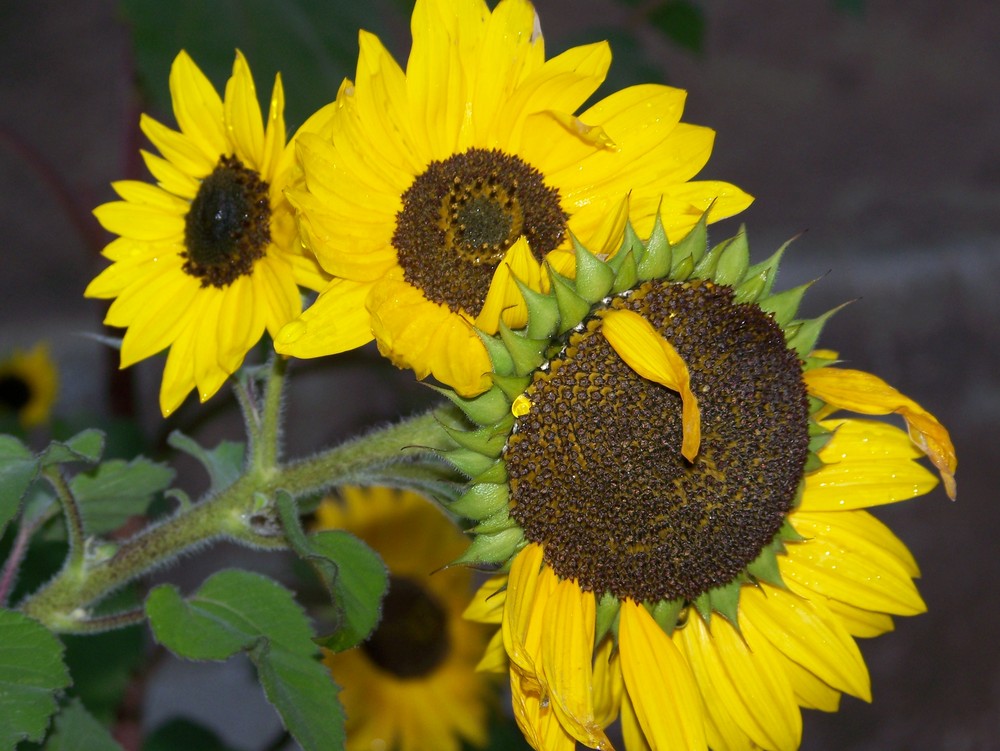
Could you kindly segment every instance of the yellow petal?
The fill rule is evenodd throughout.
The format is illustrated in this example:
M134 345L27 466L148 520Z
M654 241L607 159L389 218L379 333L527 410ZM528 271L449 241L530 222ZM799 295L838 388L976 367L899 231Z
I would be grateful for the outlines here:
M103 227L112 233L138 240L166 242L176 240L182 240L185 226L184 215L155 206L121 201L115 201L100 205L92 211Z
M140 119L140 129L167 160L184 173L201 180L212 172L221 154L209 155L192 139L163 125L146 114L141 114Z
M112 186L116 193L131 204L148 206L159 209L167 213L178 215L183 218L189 212L189 202L172 194L161 188L144 182L131 180L113 181Z
M223 104L215 88L186 52L182 50L173 61L169 78L169 84L175 117L180 129L199 150L204 158L214 164L220 156L230 152L223 125Z
M285 161L293 152L294 147L286 144L286 127L284 117L285 98L281 76L279 72L275 77L268 109L265 129L263 150L260 159L260 173L271 182L272 192L282 189L286 165Z
M224 102L226 131L229 139L235 146L235 154L245 166L255 170L261 171L264 141L263 123L253 78L246 60L242 53L237 51L230 79L227 82Z
M674 639L683 645L683 651L695 677L705 696L706 712L716 720L716 726L724 726L730 718L745 735L764 748L796 749L801 738L801 715L787 678L766 654L751 651L741 635L723 618L713 618L710 630L699 615L693 613L685 626L676 632Z
M478 672L482 672L503 674L508 670L509 664L506 651L503 644L502 631L498 629L494 634L484 652L483 656L477 664L475 670Z
M507 251L504 258L495 270L484 304L476 320L476 326L489 334L496 334L499 329L499 321L502 317L505 324L512 329L521 329L527 324L527 306L514 279L537 291L541 288L541 266L534 257L528 244L527 238L521 236Z
M533 543L523 549L514 560L509 574L507 590L507 599L501 624L505 649L513 664L530 675L537 674L536 663L539 654L529 652L526 643L529 624L532 618L539 618L542 614L536 614L535 594L543 561L543 551L540 545Z
M653 751L644 734L634 707L626 691L623 697L621 716L621 725L623 737L627 751Z
M661 629L641 605L627 599L622 604L620 614L619 639L622 669L626 689L644 736L651 747L659 751L671 749L706 749L703 707L691 670L672 641Z
M833 688L870 701L870 683L867 668L856 644L837 619L825 607L773 586L763 585L757 588L746 587L741 591L740 610L740 628L748 628L747 638L751 648L756 648L749 633L759 634L782 653L816 675Z
M506 590L507 578L506 574L493 577L480 586L463 613L463 618L481 623L498 624L502 622L502 614L506 601L507 594Z
M543 700L541 696L534 688L534 682L523 675L516 667L512 666L510 673L511 681L512 706L516 722L530 745L537 751L574 751L576 744L574 738L568 734L562 726L547 699Z
M622 703L624 684L620 664L620 654L613 639L606 636L596 650L593 670L595 719L601 728L609 726L617 717Z
M609 310L603 314L601 329L605 337L618 354L638 375L679 393L682 400L683 435L681 453L689 461L694 461L700 447L701 433L700 415L697 399L690 387L690 375L686 364L671 344L658 333L649 322L636 313L625 310Z
M305 310L299 318L285 325L280 331L274 343L275 350L281 354L303 358L313 358L347 351L363 345L372 340L369 316L364 304L372 285L334 278L311 306Z
M920 572L916 562L906 545L884 524L866 511L834 512L804 512L800 510L792 514L791 521L796 531L808 539L823 538L833 540L849 554L869 559L878 565L901 570L911 577L918 577Z
M821 399L832 407L871 415L900 414L906 422L910 437L914 444L928 456L940 473L948 496L953 499L957 496L954 476L957 466L957 457L948 432L938 420L914 401L907 397L878 377L862 371L828 367L809 370L803 375L809 394Z
M592 660L594 649L595 601L593 592L583 591L573 580L560 580L548 601L545 612L545 622L542 634L543 671L552 704L567 732L579 741L591 748L610 748L610 743L595 719L593 700L594 685Z
M157 181L160 187L169 192L188 201L193 200L197 193L200 183L192 177L167 160L163 158L145 150L140 150L141 155L148 169Z

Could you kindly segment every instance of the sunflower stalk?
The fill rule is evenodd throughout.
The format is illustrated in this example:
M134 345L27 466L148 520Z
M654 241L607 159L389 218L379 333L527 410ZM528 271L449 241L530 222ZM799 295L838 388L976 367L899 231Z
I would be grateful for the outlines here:
M69 513L72 541L70 563L49 583L22 602L19 609L59 633L83 633L93 631L98 623L111 628L133 622L127 618L121 623L93 613L96 604L126 584L192 550L223 538L258 549L283 549L290 547L278 519L275 499L281 490L297 500L344 484L369 484L373 477L384 483L392 474L392 465L411 466L415 460L427 459L432 450L446 450L454 446L432 413L415 416L303 459L280 465L276 462L280 432L276 423L280 415L281 364L271 372L279 374L270 381L254 452L242 476L226 488L208 494L202 501L179 508L173 515L119 544L113 554L91 561L85 554L82 519ZM60 496L69 494L66 486Z

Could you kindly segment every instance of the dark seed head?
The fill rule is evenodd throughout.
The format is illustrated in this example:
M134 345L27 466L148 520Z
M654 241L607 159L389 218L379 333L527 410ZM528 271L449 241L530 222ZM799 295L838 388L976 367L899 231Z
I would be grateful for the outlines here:
M12 374L0 376L0 407L16 413L23 409L31 400L32 392L29 384L22 378Z

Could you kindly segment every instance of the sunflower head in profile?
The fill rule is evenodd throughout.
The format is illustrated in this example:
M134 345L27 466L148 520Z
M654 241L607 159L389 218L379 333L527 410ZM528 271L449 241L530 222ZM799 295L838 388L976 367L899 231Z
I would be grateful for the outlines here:
M527 0L501 0L492 12L483 0L417 0L411 22L413 44L404 72L375 36L362 32L356 78L343 86L327 128L298 140L303 177L289 193L299 215L303 240L333 279L314 304L275 340L279 353L311 358L349 349L375 338L382 353L421 378L431 375L468 397L490 388L490 361L475 329L495 334L501 321L514 328L524 325L526 312L515 278L535 289L547 288L543 262L572 277L574 237L597 251L610 251L629 218L641 232L650 232L658 204L671 219L664 229L673 240L684 236L711 204L713 221L746 209L751 197L729 183L691 180L704 166L713 148L713 130L680 122L686 92L657 84L625 88L578 112L604 80L612 58L606 42L572 48L547 60L537 14Z
M0 417L12 417L22 428L29 429L45 423L49 420L58 390L58 373L46 343L39 343L27 351L16 349L7 357L0 360Z
M346 713L347 751L422 751L459 751L465 742L481 747L486 742L489 701L493 689L486 677L474 671L488 640L488 630L461 617L472 596L471 572L461 567L438 570L468 547L468 540L437 506L416 494L380 488L344 488L339 499L323 501L316 514L319 527L345 529L363 540L381 555L389 571L389 586L382 608L382 619L371 636L358 648L327 656L326 661L337 683L344 687L340 695Z
M493 362L493 388L472 400L450 395L464 415L448 426L457 446L447 457L472 480L452 509L476 521L474 541L460 561L504 570L481 589L466 616L499 627L481 666L509 671L514 713L527 740L538 750L611 747L604 730L619 717L626 749L795 749L801 740L801 707L834 711L843 693L870 700L869 676L855 639L892 630L892 616L917 614L925 607L912 581L919 570L905 546L864 508L927 494L938 480L916 460L927 455L954 496L955 453L945 428L920 406L871 374L836 367L835 354L813 348L827 315L801 320L796 311L807 285L780 292L771 291L782 252L751 266L745 233L708 250L703 223L676 244L658 222L646 243L628 230L621 248L606 260L577 247L575 281L552 272L549 294L524 289L529 313L526 328L483 337ZM910 434L882 421L834 415L839 409L867 415L900 414Z
M118 236L102 252L113 263L88 285L85 296L113 300L104 323L127 329L121 345L121 367L128 366L169 348L159 398L164 416L175 410L193 388L203 402L216 392L267 330L272 336L302 311L298 283L318 290L326 281L319 268L303 253L296 239L294 216L282 192L294 169L294 151L286 145L283 87L277 76L267 112L263 119L249 65L238 51L223 100L185 51L172 62L170 86L178 132L143 114L140 128L161 154L141 153L157 185L129 180L112 184L121 199L99 206L94 213L104 228ZM302 130L326 117L322 110Z

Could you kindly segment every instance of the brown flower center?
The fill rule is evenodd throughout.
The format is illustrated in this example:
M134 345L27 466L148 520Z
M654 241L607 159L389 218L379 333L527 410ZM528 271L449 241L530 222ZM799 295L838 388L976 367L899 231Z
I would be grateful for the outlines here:
M537 371L527 393L531 403L528 413L518 419L504 455L511 486L511 513L530 540L544 544L546 562L563 578L577 579L583 589L646 601L690 599L733 580L774 539L794 501L808 453L808 404L800 363L773 317L752 304L734 304L732 288L701 281L682 284L656 280L611 301L611 307L636 311L673 345L689 367L692 389L700 402L702 436L700 450L693 464L682 457L681 399L676 392L639 377L614 351L600 332L600 318L591 319L546 370Z
M0 376L0 407L16 413L23 409L31 400L32 392L30 386L23 378L10 374Z
M397 223L392 242L406 281L422 290L428 299L474 317L481 311L495 270L512 244L524 234L535 257L539 260L563 242L568 215L561 209L559 191L547 186L541 173L517 157L498 150L473 149L433 163L417 177L402 197L403 208L397 215Z
M256 171L246 168L236 157L223 156L211 174L204 179L185 219L185 250L180 254L186 259L182 268L188 274L201 280L201 286L225 288L241 276L251 274L256 261L263 257L271 240L269 186Z
M382 620L362 648L371 661L384 670L400 678L418 678L432 672L447 656L450 644L446 611L431 593L411 579L390 575L388 592L383 602Z

